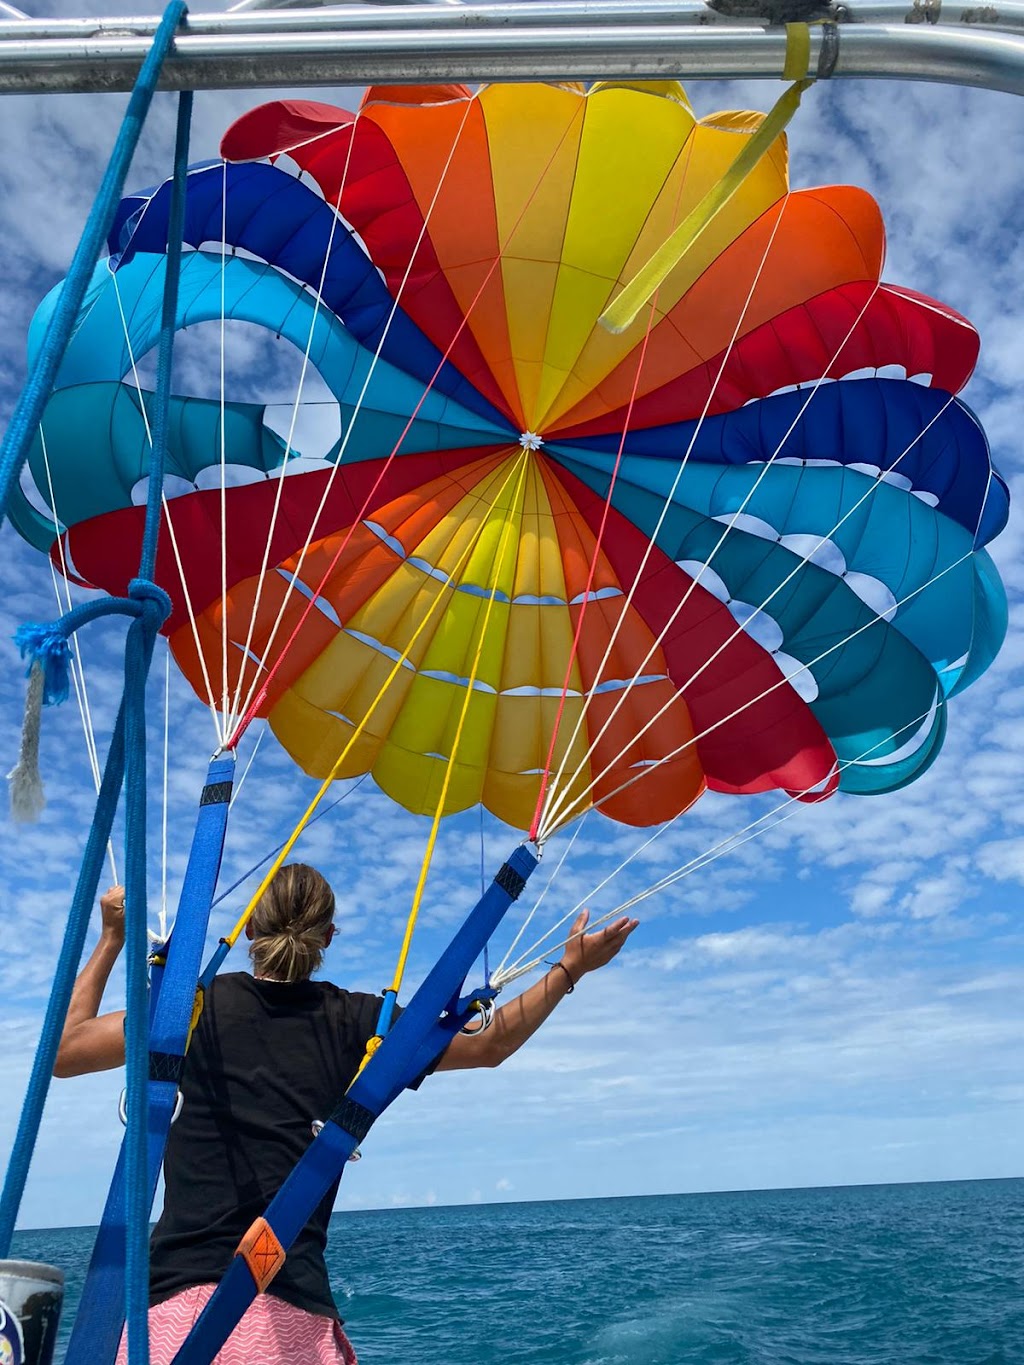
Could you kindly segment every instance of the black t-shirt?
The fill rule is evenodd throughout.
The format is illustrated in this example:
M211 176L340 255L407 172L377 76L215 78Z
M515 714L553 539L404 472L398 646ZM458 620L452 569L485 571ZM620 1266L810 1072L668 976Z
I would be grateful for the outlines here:
M266 1207L312 1140L311 1123L328 1118L352 1080L376 1026L381 997L348 992L322 980L291 983L258 981L243 972L217 976L207 994L205 1007L191 1043L182 1078L183 1109L170 1131L164 1166L166 1190L164 1210L151 1239L150 1303L160 1303L186 1287L221 1280L242 1236ZM326 1232L337 1188L337 1181L300 1233L267 1291L307 1311L338 1318L324 1259Z

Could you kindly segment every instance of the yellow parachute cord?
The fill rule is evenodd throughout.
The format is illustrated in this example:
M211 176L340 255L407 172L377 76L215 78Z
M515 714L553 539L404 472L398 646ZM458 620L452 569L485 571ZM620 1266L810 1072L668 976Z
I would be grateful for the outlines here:
M396 997L400 990L434 852L447 795L482 658L492 611L498 590L503 562L508 548L509 536L515 522L514 509L521 506L522 491L529 462L529 452L525 447L512 473L518 470L517 484L510 511L502 531L494 561L493 583L486 606L447 765L402 942L390 990ZM375 1035L368 1040L365 1053L356 1074L360 1074L383 1040L381 1036Z
M787 45L783 79L795 81L780 97L724 174L679 225L651 258L623 288L598 321L613 334L623 333L633 324L641 310L719 213L736 193L792 119L807 88L814 83L814 78L806 76L810 53L810 33L808 23L787 24Z
M272 863L239 919L224 941L232 947L244 929L260 899L285 861L332 784L336 779L349 753L360 737L395 678L406 663L418 639L430 623L441 604L447 600L444 593L439 593L424 615L405 648L392 667L378 693L354 729L353 733L283 847ZM479 530L468 542L452 569L448 582L452 585L474 549L481 533ZM518 461L509 471L494 497L495 504L500 498L516 473Z
M391 990L397 993L401 985L416 920L420 908L458 749L461 741L482 657L490 619L497 593L501 567L508 548L509 538L515 519L513 515L509 515L502 533L495 561L494 582L487 602L455 735L416 888ZM513 508L520 504L530 452L525 448L517 462L518 476Z

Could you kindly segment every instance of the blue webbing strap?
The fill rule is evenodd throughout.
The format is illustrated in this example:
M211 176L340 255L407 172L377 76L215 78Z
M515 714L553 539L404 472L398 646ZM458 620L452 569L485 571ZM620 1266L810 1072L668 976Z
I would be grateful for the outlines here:
M148 1062L148 1120L146 1132L146 1214L147 1226L177 1095L181 1064L186 1051L202 951L223 851L234 772L234 754L227 754L212 760L201 796L196 825L173 931L163 954L166 964L153 972L159 979L159 995L151 1009ZM126 1135L109 1190L66 1357L67 1365L109 1365L114 1360L125 1317L124 1287L127 1249L128 1183Z
M269 1263L276 1248L286 1252L315 1209L344 1170L348 1158L389 1103L437 1057L466 1020L457 1014L458 995L466 975L538 862L524 845L516 850L491 883L338 1106L247 1237L265 1223ZM259 1291L247 1260L238 1253L175 1358L172 1365L209 1365ZM279 1258L258 1288L264 1289L283 1258Z
M17 491L20 474L43 415L96 262L101 252L122 195L124 182L166 58L178 28L188 11L184 0L171 0L140 70L102 182L90 212L43 343L8 426L0 451L0 524L5 516L10 497Z

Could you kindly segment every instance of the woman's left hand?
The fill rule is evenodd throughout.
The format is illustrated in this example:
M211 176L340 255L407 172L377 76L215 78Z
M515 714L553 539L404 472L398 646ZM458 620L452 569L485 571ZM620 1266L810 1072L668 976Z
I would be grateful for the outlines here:
M561 961L574 982L579 980L583 975L606 965L619 953L629 936L638 925L639 921L625 916L589 933L585 932L590 912L584 908L573 924L570 938L566 945Z
M121 884L106 890L100 901L103 936L123 946L125 936L125 889Z

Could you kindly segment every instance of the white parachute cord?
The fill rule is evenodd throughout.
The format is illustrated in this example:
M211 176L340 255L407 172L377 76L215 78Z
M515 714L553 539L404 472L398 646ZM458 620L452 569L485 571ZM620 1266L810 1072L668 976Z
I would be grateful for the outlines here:
M78 638L70 652L70 671L85 742L88 760L96 792L99 793L102 779L83 659L80 652ZM44 430L41 424L39 430L42 455L47 480L49 505L56 532L56 543L60 565L60 575L56 572L51 555L47 557L58 612L62 614L73 609L68 570L60 522L56 509L54 489ZM107 840L107 854L111 870L112 884L119 883L116 860L112 840ZM63 583L63 602L61 593Z
M561 791L571 789L625 698L624 693L599 729L568 781L563 783L566 766L618 637L664 521L672 505L674 497L730 359L763 273L790 197L788 190L780 203L779 211L700 415L666 497L656 525L620 610L603 655L594 676L593 683L585 698L555 774L549 783L539 826L542 830L549 821L549 812ZM658 647L656 641L644 661L635 671L633 682L642 674L643 666ZM626 436L624 431L622 439L624 448ZM608 496L610 501L612 488L610 484Z
M829 362L824 368L823 374L814 384L790 425L763 466L755 481L744 497L739 507L734 511L716 543L702 565L697 575L693 577L667 621L656 637L644 658L635 670L633 677L617 699L572 776L559 793L550 791L540 829L552 827L578 775L619 712L651 659L684 609L707 568L721 548L781 450L817 394L828 371L836 362L859 324L879 289L881 283L877 282ZM682 467L669 493L658 522L649 540L648 546L623 610L629 605L638 586L640 577L652 552L663 522L676 492L682 473ZM625 749L619 752L597 779L593 779L576 800L575 804L597 785L610 768L614 767L625 753ZM662 715L667 707L663 707L638 735L632 737L631 743L640 737ZM744 627L738 627L712 658L714 658L742 631ZM687 461L697 437L696 431L686 454ZM672 699L673 703L680 694L678 690Z
M238 781L234 786L233 792L229 802L229 810L233 807L240 794L246 779L258 753L263 740L267 732L267 728L265 727L258 733L255 743L241 775Z
M263 654L264 659L270 655L310 548L317 533L320 521L362 410L363 404L400 305L417 256L427 233L432 214L442 190L477 95L466 101L466 108L427 209L416 241L409 253L406 267L353 409L312 520L295 568L290 576ZM247 713L255 697L259 682L258 676L253 682L241 705L235 707L229 732L233 731L239 717ZM340 202L347 180L349 166L346 160L338 195L336 214L340 219ZM350 158L355 142L354 129L348 154Z
M210 711L219 745L223 745L226 738L199 636L198 623L188 586L183 561L174 527L166 492L162 491L161 497L162 507L195 648L205 687L207 704ZM126 346L150 449L152 449L152 430L148 415L144 392L140 380L132 341L120 293L117 272L111 273Z
M645 899L666 889L672 885L774 828L806 808L804 798L813 793L817 788L807 788L793 794L737 831L733 832L640 892L636 893L588 925L584 932L589 932L623 914ZM581 909L632 862L656 839L674 825L679 816L665 824L615 868L539 939L528 952L533 954L566 923L574 919ZM853 759L838 761L834 771L839 772L864 762L873 753L896 736L916 728L947 703L943 697L926 711L900 728L895 735L878 741ZM527 953L502 973L496 985L501 987L541 965L547 954L563 949L575 936L571 935L560 943L545 947L541 953L527 961Z
M583 898L554 924L528 949L526 953L534 953L566 923L571 921L591 900L627 866L676 823L689 808L662 825L610 872ZM500 979L502 984L518 975L522 959L512 963L507 972L503 972ZM590 807L577 826L577 833L586 819L594 808ZM523 970L528 970L542 959L538 958ZM512 949L501 965L503 969ZM547 952L554 950L549 947L543 950ZM597 921L592 928L603 921Z
M660 879L645 890L634 894L608 913L613 917L624 912L648 897L667 888L687 876L787 820L806 807L802 800L815 789L808 789L791 795L786 800L749 825ZM888 741L888 737L877 742L855 758L837 763L836 771L840 773L867 760L872 753ZM898 730L896 736L915 729L946 704L946 699L937 699L931 708Z
M161 939L166 940L168 928L167 923L168 844L168 816L169 802L168 787L169 769L170 697L170 666L171 652L168 644L165 649L164 708L163 761L162 780L161 858L161 895L158 919Z
M340 180L318 285L315 292L313 308L286 440L284 455L278 470L274 500L245 641L242 651L238 677L224 735L233 733L238 716L246 710L260 683L260 665L256 667L245 702L241 703L247 662L255 657L251 649L267 574L271 547L278 520L288 462L292 454L295 431L313 343L323 301L323 291L336 232L341 219L340 206L345 188L355 136L353 131L342 176ZM270 645L261 652L261 664L268 654ZM315 527L310 532L310 541Z
M973 547L890 607L872 617L840 640L774 683L757 696L749 700L664 756L651 764L594 803L592 807L598 809L607 801L633 785L649 772L678 756L756 703L783 686L787 686L792 678L807 671L858 636L900 608L972 557L974 551Z
M549 889L550 889L587 821L590 811L588 810L577 824L572 835L540 894L527 914L503 957L497 966L491 978L493 982L499 981L509 960L538 911Z
M797 562L784 578L752 612L742 625L737 624L734 629L710 656L702 663L630 740L630 744L635 743L674 705L684 696L685 692L720 655L741 635L745 633L749 625L813 558L820 548L830 541L835 534L845 523L885 482L884 475L891 474L913 447L942 416L955 400L954 395L949 395L941 407L901 452L887 469L879 475L827 533L820 536L815 543ZM559 803L561 816L556 823L545 825L542 832L545 836L560 824L577 808L624 756L628 750L628 746L619 751L600 773L592 779L589 785L571 801L564 799ZM657 644L671 626L699 579L699 573L689 586L680 603L673 611L662 633L658 638ZM773 453L758 478L758 482L779 452L788 436L789 432ZM673 752L674 757L709 732L710 728ZM746 703L732 715L737 715L763 697L767 692ZM665 760L660 759L644 770L651 771ZM554 822L560 812L556 809L552 813L550 820ZM724 534L719 540L714 550L719 549L724 539ZM888 607L884 615L892 614L896 608ZM727 528L726 533L734 524L738 511ZM715 550L702 567L708 567ZM791 676L795 676L805 669L797 669ZM609 793L597 805L611 798Z

